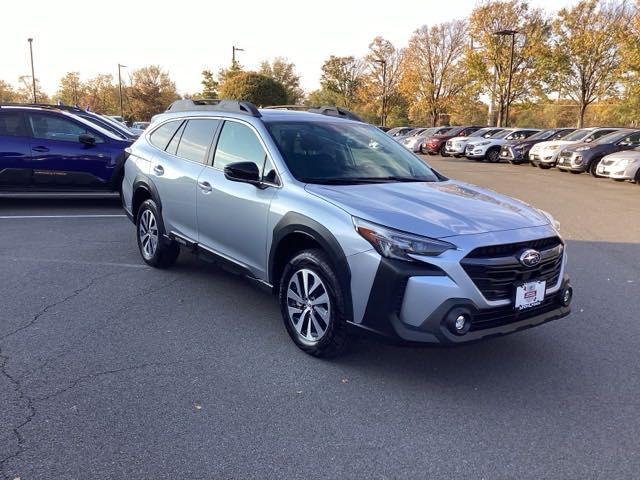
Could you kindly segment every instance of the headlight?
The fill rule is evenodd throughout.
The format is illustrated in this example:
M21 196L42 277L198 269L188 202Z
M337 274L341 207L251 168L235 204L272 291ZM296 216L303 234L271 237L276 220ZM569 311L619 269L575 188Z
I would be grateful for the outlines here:
M554 228L558 231L560 231L560 222L555 219L549 212L539 209L540 213L541 213L549 220L550 224L554 226Z
M617 161L612 165L615 166L617 168L626 168L629 164L632 161L629 159L622 159Z
M552 151L556 151L560 149L561 147L561 145L553 145L546 147L547 150Z
M485 146L490 144L492 142L486 141L482 142L480 142L474 145L475 146Z
M357 232L374 247L379 254L385 257L405 261L415 261L409 255L438 256L447 250L456 248L453 244L392 229L354 217L353 222Z
M589 150L593 147L589 146L583 146L576 148L576 150L574 151L580 152Z

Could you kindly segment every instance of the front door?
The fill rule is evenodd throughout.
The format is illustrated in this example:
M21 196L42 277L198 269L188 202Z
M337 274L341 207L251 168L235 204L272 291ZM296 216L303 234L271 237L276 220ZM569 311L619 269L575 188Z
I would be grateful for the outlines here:
M247 267L257 278L265 278L267 267L267 255L266 248L268 229L268 216L271 201L277 191L278 179L270 159L256 131L248 125L240 122L228 120L223 124L217 144L212 166L205 167L198 180L197 211L200 244ZM250 184L231 181L225 178L223 170L227 164L250 160L258 165L264 180L270 182L263 189Z
M32 170L30 164L31 153L29 139L23 114L21 112L8 110L0 111L0 186L5 187L23 187L27 186L31 183L32 175Z
M64 117L60 114L35 112L27 114L28 125L31 131L31 165L33 169L33 185L48 188L102 188L106 186L111 174L111 161L110 154L104 152L100 145L104 143L103 138L90 130L86 125ZM81 142L81 135L88 135L93 137L95 144Z

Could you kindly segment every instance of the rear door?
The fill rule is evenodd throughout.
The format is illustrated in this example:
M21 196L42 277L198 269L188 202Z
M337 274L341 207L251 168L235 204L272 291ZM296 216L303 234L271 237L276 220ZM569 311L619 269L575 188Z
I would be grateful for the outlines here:
M30 112L26 114L28 127L31 133L31 164L33 171L33 185L48 188L102 188L107 186L112 174L111 163L111 155L104 150L105 139L82 123L59 114L46 112ZM81 143L80 135L90 135L96 140L94 144Z
M30 185L32 177L30 144L24 116L22 112L4 109L0 111L0 186L7 187L24 187Z
M150 174L158 191L162 205L162 215L166 230L180 235L191 241L197 241L196 193L198 178L208 160L213 139L221 121L213 118L193 118L186 120L174 120L163 124L151 133L149 139L152 144L161 150L155 155L151 165Z

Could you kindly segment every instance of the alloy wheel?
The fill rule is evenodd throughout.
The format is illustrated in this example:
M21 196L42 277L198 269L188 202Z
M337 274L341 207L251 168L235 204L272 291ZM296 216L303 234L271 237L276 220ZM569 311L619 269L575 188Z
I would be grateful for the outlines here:
M142 253L145 259L152 259L158 246L158 229L157 222L153 213L151 210L147 209L141 214L139 224L138 231Z
M287 307L289 320L302 341L310 343L317 343L326 333L330 323L331 315L331 302L327 288L319 276L313 271L309 269L300 269L295 272L290 279L287 288Z

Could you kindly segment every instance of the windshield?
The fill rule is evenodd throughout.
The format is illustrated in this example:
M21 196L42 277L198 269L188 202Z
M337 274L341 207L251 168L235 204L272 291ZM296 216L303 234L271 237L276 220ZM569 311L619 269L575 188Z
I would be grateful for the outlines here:
M499 132L490 137L496 139L499 139L504 138L513 133L515 132L512 130L503 130Z
M293 176L300 181L309 183L332 184L378 183L406 181L438 181L439 178L429 166L381 131L371 125L353 123L272 121L265 124Z
M491 128L482 128L469 135L469 137L484 137L488 135L495 134L501 131L501 129Z
M107 121L101 117L87 113L81 112L83 113L77 113L77 115L91 122L100 126L114 134L123 139L129 139L131 136L124 132L122 128L114 126L112 123Z
M630 135L634 131L616 131L605 135L598 139L592 143L599 144L606 144L613 143L619 140L621 140Z
M537 133L529 137L528 138L528 139L533 140L543 140L551 137L557 131L553 129L549 129L551 130L544 130Z
M582 139L588 135L589 134L593 132L593 130L591 129L579 129L570 134L566 136L563 140L570 141L577 141Z

